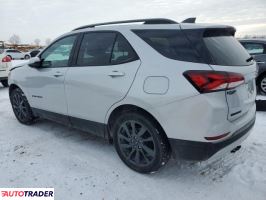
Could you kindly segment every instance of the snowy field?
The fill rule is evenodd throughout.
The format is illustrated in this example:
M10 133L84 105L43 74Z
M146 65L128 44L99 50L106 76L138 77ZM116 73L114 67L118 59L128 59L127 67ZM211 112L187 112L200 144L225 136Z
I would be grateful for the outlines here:
M32 126L26 126L18 123L12 112L8 97L8 89L0 87L0 187L55 187L56 200L91 199L95 200L124 199L134 200L139 199L162 199L195 200L199 199L210 200L233 200L237 199L246 200L266 200L266 113L258 112L256 124L251 135L244 143L241 150L234 154L229 154L213 163L207 162L192 164L170 160L167 166L157 173L150 175L142 175L134 172L124 165L118 157L113 146L102 140L86 133L75 130L44 120L40 121Z

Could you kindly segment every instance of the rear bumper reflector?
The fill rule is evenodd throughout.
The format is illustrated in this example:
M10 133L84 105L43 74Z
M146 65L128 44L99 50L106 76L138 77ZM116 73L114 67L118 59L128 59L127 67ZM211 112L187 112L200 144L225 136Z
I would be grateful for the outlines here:
M196 161L201 161L206 160L222 149L235 142L241 138L247 136L254 125L255 121L255 117L244 126L238 130L234 132L231 136L224 140L223 141L213 142L207 141L209 142L199 142L186 140L182 140L170 138L169 139L170 144L171 148L174 158L178 159Z
M221 135L210 137L205 137L206 140L212 141L221 139L229 135L231 133L229 132L227 133L225 133Z

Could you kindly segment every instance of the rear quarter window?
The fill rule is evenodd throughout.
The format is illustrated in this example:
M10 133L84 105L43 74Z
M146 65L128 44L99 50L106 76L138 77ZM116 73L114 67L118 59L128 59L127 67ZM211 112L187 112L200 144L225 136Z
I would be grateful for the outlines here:
M170 30L166 29L162 30L154 29L149 29L145 30L131 30L136 34L154 49L165 57L176 60L192 62L202 62L200 58L192 47L182 31L180 30Z
M205 44L211 57L212 57L214 64L218 65L229 66L245 66L253 64L253 60L249 60L250 56L249 54L241 44L232 36L228 35L224 35L224 36L220 35L216 36L215 35L211 36L208 36L203 38Z

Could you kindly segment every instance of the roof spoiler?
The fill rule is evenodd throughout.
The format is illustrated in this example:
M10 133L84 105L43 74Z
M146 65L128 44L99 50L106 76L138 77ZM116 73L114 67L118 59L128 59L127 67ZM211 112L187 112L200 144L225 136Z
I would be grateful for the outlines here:
M195 23L196 21L196 17L191 17L193 18L188 18L182 21L182 23Z

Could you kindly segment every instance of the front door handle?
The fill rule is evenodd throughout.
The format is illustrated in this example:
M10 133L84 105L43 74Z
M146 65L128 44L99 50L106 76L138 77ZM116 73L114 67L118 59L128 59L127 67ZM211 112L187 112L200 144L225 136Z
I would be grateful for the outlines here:
M120 77L125 76L125 73L120 71L113 71L109 73L108 76L112 77L112 78L116 77Z
M56 72L56 74L52 75L57 78L62 76L64 75L60 72Z
M54 77L58 78L59 77L64 76L61 74L55 74Z

